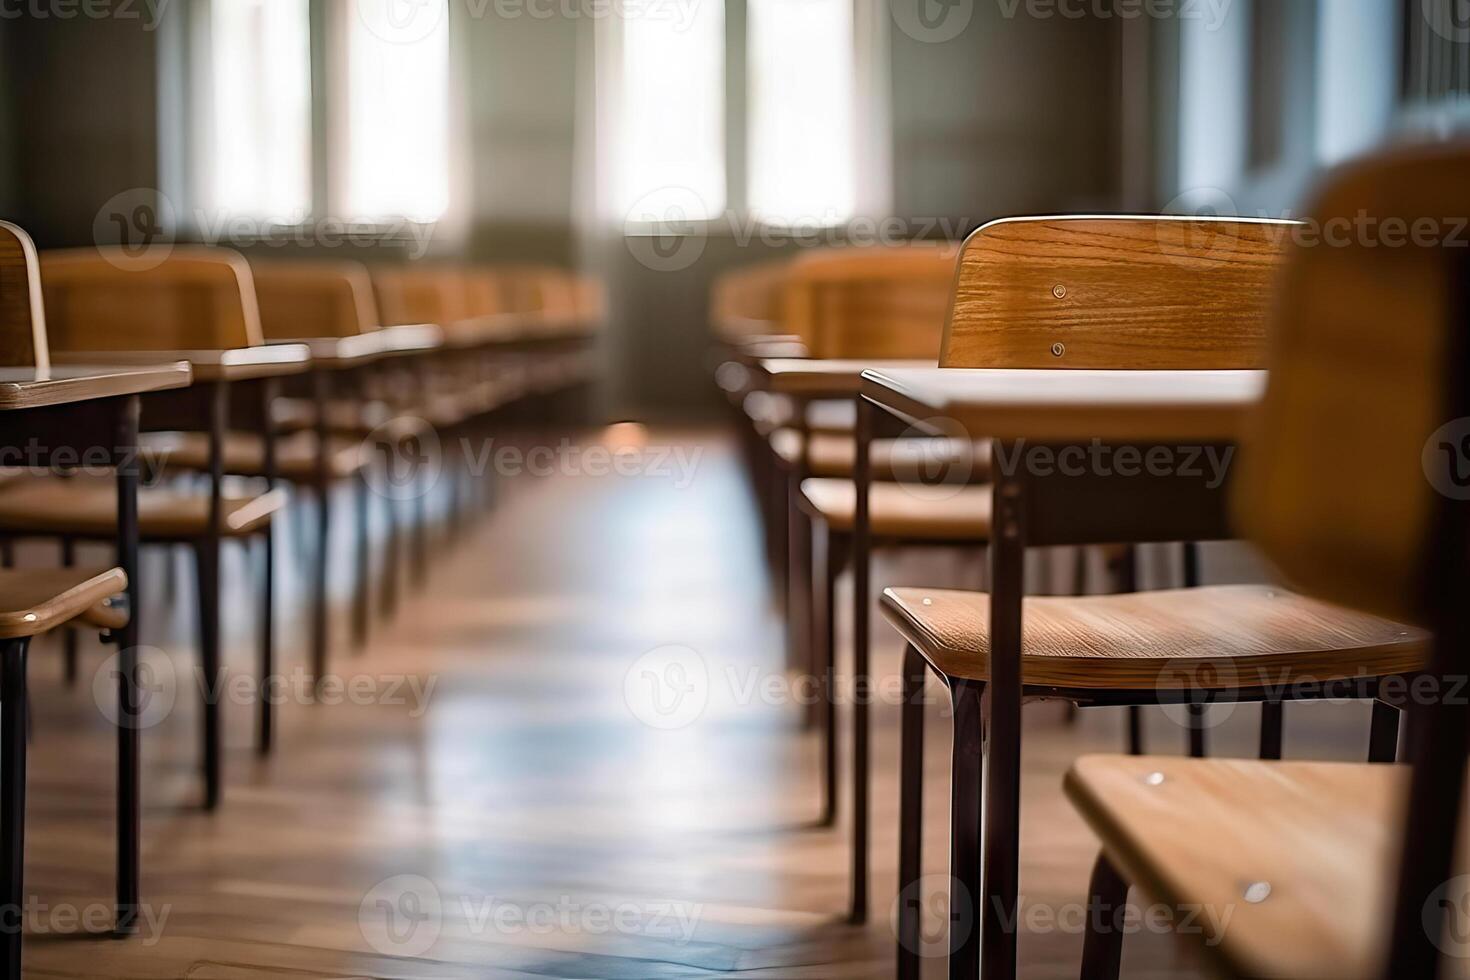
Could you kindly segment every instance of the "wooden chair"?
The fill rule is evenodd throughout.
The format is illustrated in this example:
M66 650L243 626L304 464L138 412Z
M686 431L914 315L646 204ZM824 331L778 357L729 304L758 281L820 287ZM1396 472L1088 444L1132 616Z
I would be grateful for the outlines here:
M327 377L310 378L312 386L299 397L278 400L281 425L315 432L315 446L326 440L330 459L345 461L355 453L360 467L365 440L370 439L386 470L408 460L406 479L419 483L410 495L416 500L411 526L416 567L422 567L426 529L421 496L429 491L416 471L433 436L431 424L422 417L425 384L421 362L433 356L431 351L412 358L371 356L359 363L347 358ZM268 341L287 342L327 338L345 341L372 337L383 330L368 267L356 262L310 261L252 262L264 336ZM385 493L383 511L388 525L378 608L387 617L397 606L400 554L398 500ZM360 563L352 626L359 646L367 639L369 569ZM367 561L366 482L356 481L359 502L356 528L358 562ZM329 467L324 477L329 481L345 477L341 465ZM325 510L317 547L323 547L327 534ZM323 476L309 473L303 483L314 486ZM316 401L319 397L324 409L319 418Z
M46 328L53 354L94 357L100 352L180 359L185 355L259 347L262 339L248 265L232 251L206 248L179 248L146 272L131 265L122 250L92 249L47 253L41 257L41 280L46 312ZM147 487L139 494L138 515L141 539L147 544L184 544L194 553L200 616L200 669L213 685L221 669L221 611L220 550L223 540L264 540L267 559L261 591L259 641L261 690L274 672L274 612L271 576L271 529L286 500L272 485L270 452L265 452L266 489L223 486L223 452L209 454L209 491ZM112 479L85 474L72 476L19 476L0 485L0 534L13 538L42 536L60 538L69 557L69 541L115 539L118 515ZM178 392L179 399L147 420L145 427L190 425L223 435L224 421L231 409L264 425L267 399L257 394L231 401L231 387L221 379ZM217 806L222 794L222 718L218 697L206 695L201 725L206 808ZM259 746L269 749L269 699L262 698Z
M69 623L81 623L109 634L123 629L128 622L126 574L118 566L56 569L0 569L0 908L13 910L27 907L24 883L27 760L28 660L31 639ZM15 225L0 221L0 357L6 365L49 370L49 348L36 252L28 235ZM7 976L21 977L22 935L19 928L0 930L0 968ZM0 418L0 425L17 424L9 418Z
M795 260L786 273L782 323L790 334L800 337L812 358L862 361L888 359L921 361L937 357L955 269L956 248L928 245L907 245L881 248L839 248L810 253ZM853 436L807 431L808 401L799 399L792 413L797 425L775 431L770 440L781 470L777 506L787 512L790 599L786 611L797 659L810 661L829 695L821 700L824 799L820 823L830 825L836 820L838 779L835 692L836 580L850 561L855 499ZM984 444L908 436L878 440L873 449L881 482L873 484L874 533L885 546L952 545L987 541L990 527ZM934 493L888 480L920 476L927 466L957 474L959 482ZM809 642L813 656L800 656ZM815 583L812 568L821 570Z
M1381 679L1414 672L1423 664L1425 637L1413 629L1266 586L1207 587L1135 594L1020 600L1017 556L1008 547L994 594L891 587L882 594L883 614L905 639L900 855L900 888L918 879L921 865L922 691L927 667L939 676L950 691L956 733L952 782L952 874L957 896L973 896L977 927L952 945L950 976L972 978L979 970L983 933L988 977L1013 973L1015 936L997 921L1016 902L1004 877L981 881L980 825L986 823L984 864L999 877L1016 864L1019 769L1004 768L1019 759L1020 724L1008 715L1003 732L987 706L991 673L991 605L1016 603L1022 697L1099 705L1271 700L1322 696L1322 682L1351 680L1356 696L1374 698ZM1066 405L1070 371L1196 372L1259 368L1264 362L1267 313L1288 224L1239 220L1075 217L1008 220L986 225L965 242L940 367L1014 369L1018 374L1055 373L1056 403ZM1109 507L1092 522L1113 527L1107 537L1069 537L1065 527L1048 526L1047 541L1066 544L1146 540L1156 525L1126 513L1132 497L1091 497L1075 505ZM899 906L899 977L918 976L918 908ZM1393 744L1398 722L1396 711L1375 712L1371 743L1379 753ZM1005 472L1000 493L1018 492L1025 475ZM981 795L982 745L994 771ZM860 585L854 602L866 602Z
M1470 144L1407 148L1353 165L1332 177L1309 210L1314 228L1357 227L1352 241L1293 248L1272 318L1269 386L1241 452L1235 514L1244 531L1294 582L1317 596L1425 626L1433 632L1432 660L1408 700L1411 769L1357 764L1083 758L1067 774L1066 790L1104 846L1092 887L1094 908L1119 909L1132 882L1170 911L1190 903L1233 911L1228 927L1205 943L1180 933L1217 976L1401 978L1437 976L1441 949L1463 957L1465 872L1460 816L1467 750L1465 591L1470 523L1463 472L1465 420L1470 414L1470 260L1452 217L1470 208ZM1083 977L1118 977L1122 938L1119 930L1092 928L1087 937ZM1387 245L1388 222L1430 230L1426 240ZM1371 445L1372 462L1344 485L1340 465ZM1322 671L1357 670L1359 659L1346 652Z

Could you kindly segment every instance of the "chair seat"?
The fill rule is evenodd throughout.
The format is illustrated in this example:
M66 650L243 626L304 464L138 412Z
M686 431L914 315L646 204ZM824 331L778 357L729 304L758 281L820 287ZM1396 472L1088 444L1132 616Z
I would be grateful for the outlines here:
M371 435L379 441L399 442L421 435L431 427L427 421L411 413L397 410L386 401L346 399L329 401L327 407L327 424L330 433L361 439ZM282 398L274 401L271 413L283 431L291 433L315 429L316 415L314 404L310 399Z
M77 619L82 619L99 628L116 629L126 624L128 616L124 607L111 602L124 593L128 579L121 568L108 568L0 569L0 639L14 639L35 636Z
M917 437L900 439L877 439L870 443L870 466L875 480L922 482L952 474L956 482L971 482L985 479L990 470L991 441L975 443L958 439ZM805 447L808 472L813 477L853 477L857 447L852 434L813 433L806 440L798 430L783 427L770 435L772 449L790 466L801 464Z
M991 524L991 491L989 486L934 486L876 482L870 484L869 503L870 532L877 537L941 541L983 541L989 539ZM834 478L811 478L801 482L801 504L812 516L822 519L832 531L847 532L853 529L855 519L856 491L854 481Z
M117 502L115 478L100 476L54 477L30 476L0 484L0 532L22 535L36 533L110 539L117 533ZM203 537L208 530L210 500L207 493L144 487L138 495L139 530L142 538L189 539ZM245 536L265 528L288 501L280 489L253 495L226 495L222 501L220 534L230 537Z
M141 446L164 466L196 471L205 471L209 464L209 438L206 432L156 432L144 434L140 440ZM318 437L314 431L301 431L275 439L277 475L295 484L314 485L318 482ZM264 475L264 439L257 434L246 432L228 432L223 441L223 466L225 474L255 477ZM361 438L337 436L328 438L326 476L328 481L344 479L359 473L373 457L364 451Z
M1409 767L1366 764L1096 756L1077 759L1066 778L1066 792L1100 839L1113 865L1152 900L1168 907L1196 907L1208 910L1191 924L1204 933L1186 936L1220 976L1260 978L1376 978L1383 975L1384 941L1389 931L1403 800L1407 792ZM1452 908L1448 914L1463 929L1465 911ZM1211 929L1209 915L1218 923L1229 913L1228 929ZM1463 899L1463 887L1446 896L1454 904Z
M1077 690L1240 689L1347 678L1384 676L1418 671L1426 658L1427 635L1417 629L1266 586L1240 585L1083 597L1027 597L1023 613L1023 678L1026 685ZM885 616L938 670L950 676L982 681L989 678L989 594L972 592L901 588L885 590L881 602Z

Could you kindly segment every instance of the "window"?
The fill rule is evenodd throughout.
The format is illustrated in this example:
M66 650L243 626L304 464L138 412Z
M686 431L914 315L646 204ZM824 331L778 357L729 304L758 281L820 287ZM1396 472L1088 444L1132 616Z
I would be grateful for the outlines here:
M1179 183L1184 195L1200 195L1233 186L1247 171L1250 140L1251 9L1244 4L1234 4L1218 26L1200 18L1182 19L1179 26L1181 75Z
M755 215L771 223L840 224L856 212L855 55L853 0L749 0L748 43L749 112L748 157L748 205Z
M639 222L703 220L718 216L726 209L724 7L722 0L688 0L674 4L629 5L627 16L606 19L609 28L619 32L607 50L617 64L616 104L610 107L618 145L611 147L613 172L611 202L615 218Z
M210 9L211 100L205 174L201 196L207 207L222 212L285 221L302 221L311 213L312 162L309 0L213 0Z
M1401 5L1398 0L1356 0L1350 3L1324 3L1319 8L1317 107L1317 144L1320 160L1332 164L1371 147L1388 131L1395 106L1399 64L1397 19Z
M349 0L346 11L346 153L342 204L348 218L372 220L404 218L425 223L442 217L449 204L449 82L450 64L448 0L423 0L407 5L400 0Z

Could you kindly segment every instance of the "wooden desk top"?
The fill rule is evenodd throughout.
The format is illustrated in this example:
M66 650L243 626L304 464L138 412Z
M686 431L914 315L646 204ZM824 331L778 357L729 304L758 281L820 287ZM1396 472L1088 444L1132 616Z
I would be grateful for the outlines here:
M1092 440L1154 442L1178 440L1233 441L1239 437L1243 422L1265 391L1266 371L1133 371L938 369L868 370L862 376L861 395L915 424L936 417L958 424L978 438L1025 439L1036 441L1083 442Z
M378 340L384 353L391 355L432 351L443 347L445 343L444 331L438 326L431 324L414 324L384 327L374 333Z
M445 327L443 332L445 348L464 349L519 341L528 334L525 318L516 314L489 314L453 322Z
M763 380L762 386L768 390L782 393L818 397L851 396L859 391L864 370L897 371L916 369L937 369L937 360L898 360L890 361L853 359L783 358L763 358L756 363L756 370Z
M279 341L268 341L267 346L303 346L309 351L311 366L333 370L357 367L386 353L382 341L374 332L345 337L301 338Z
M0 410L30 409L62 405L101 398L113 397L188 386L192 378L191 366L185 361L133 366L90 364L56 366L44 371L31 367L0 367Z
M734 347L733 354L737 360L750 365L765 359L799 359L807 357L806 347L799 337L794 335L773 335L769 336L749 338Z
M221 350L187 350L83 352L52 352L52 361L65 365L110 364L129 365L146 364L177 360L187 361L192 368L194 381L234 381L298 373L311 368L311 352L305 344L285 343Z

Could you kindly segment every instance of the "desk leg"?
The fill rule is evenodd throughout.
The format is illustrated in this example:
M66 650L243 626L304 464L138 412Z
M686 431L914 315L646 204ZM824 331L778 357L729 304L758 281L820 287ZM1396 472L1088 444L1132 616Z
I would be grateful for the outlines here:
M137 658L141 613L139 577L139 554L138 497L139 463L137 452L140 400L135 396L122 400L117 416L114 442L117 454L118 524L117 559L126 574L128 621L117 637L118 654L117 793L116 890L115 931L125 936L136 931L140 896L140 834L141 830L139 702L137 680Z
M22 935L25 920L26 900L23 881L25 832L27 727L26 671L29 637L0 642L0 965L6 978L21 978Z
M275 632L274 611L275 589L275 539L277 522L273 519L263 531L263 566L260 585L261 597L259 636L259 683L257 753L262 756L269 755L272 749L274 724L272 699L275 673ZM274 379L267 379L261 384L263 425L262 440L264 453L263 466L268 490L275 490L278 485L276 440L272 412L280 388Z
M222 708L219 697L222 687L220 600L220 568L223 480L223 443L228 424L228 389L223 382L213 382L209 392L209 443L210 521L209 529L196 548L200 636L200 663L203 679L203 744L205 787L205 810L214 810L222 797Z
M870 463L870 440L873 429L875 407L859 396L857 409L854 479L856 497L852 543L853 595L853 664L852 709L853 740L851 905L849 919L854 924L865 923L868 911L869 789L869 716L868 703L870 684L869 618L870 564L871 558L869 503Z
M314 690L318 689L326 673L328 656L328 596L327 573L329 560L330 528L330 489L327 453L329 432L328 418L329 382L325 371L315 371L312 377L313 395L316 406L317 457L316 461L317 539L313 570L315 580L312 601L312 675Z
M1008 980L1016 975L1021 757L1022 653L1022 620L1026 539L1025 489L1022 474L998 473L993 489L994 541L991 551L991 676L987 691L989 701L984 716L984 822L981 878L984 890L979 912L981 924L981 974L989 980Z

